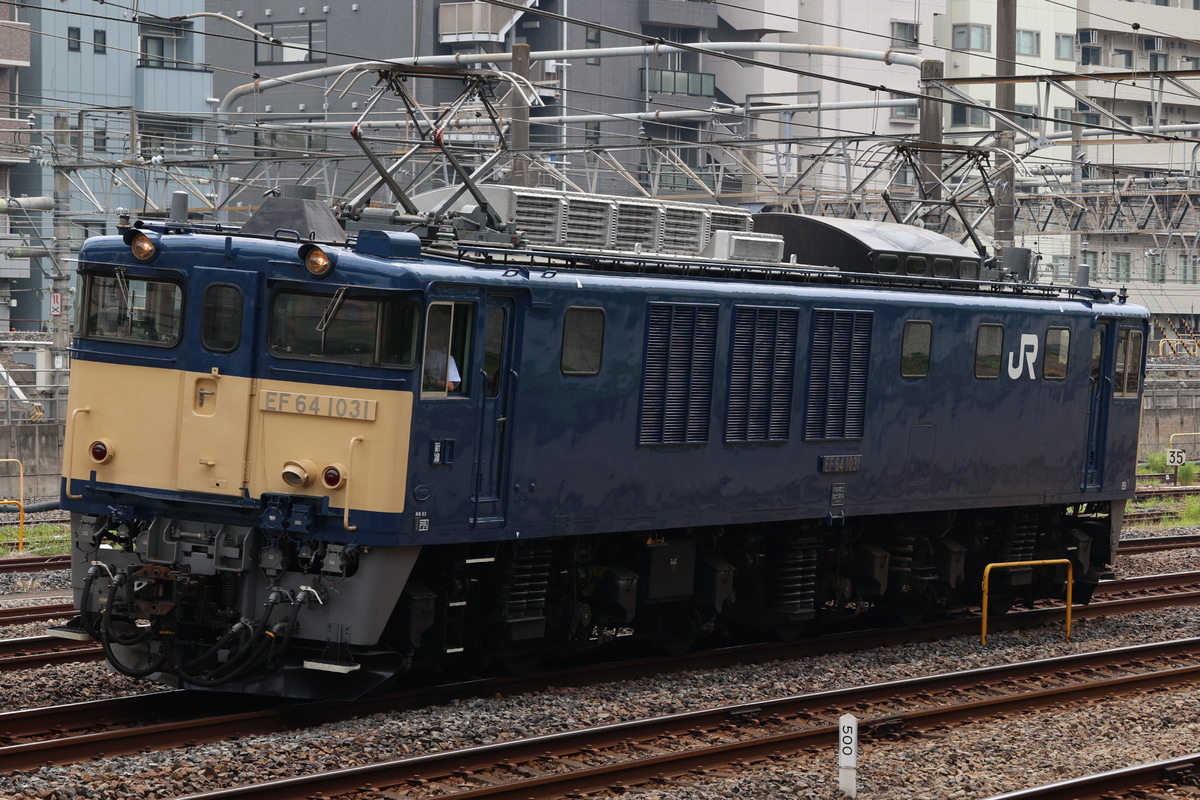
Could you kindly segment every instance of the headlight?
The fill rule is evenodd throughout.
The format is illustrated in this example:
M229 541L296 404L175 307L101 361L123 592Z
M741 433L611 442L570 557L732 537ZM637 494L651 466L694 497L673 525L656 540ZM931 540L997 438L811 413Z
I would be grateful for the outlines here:
M157 245L143 232L136 230L132 230L125 235L125 240L129 247L133 256L139 261L144 263L153 260L156 256L158 252Z
M315 277L324 277L332 271L334 264L332 258L323 250L319 247L314 245L307 245L301 249L300 255L309 273Z
M281 474L284 481L293 488L301 488L308 485L312 480L312 476L316 469L312 461L305 459L291 460L286 462Z

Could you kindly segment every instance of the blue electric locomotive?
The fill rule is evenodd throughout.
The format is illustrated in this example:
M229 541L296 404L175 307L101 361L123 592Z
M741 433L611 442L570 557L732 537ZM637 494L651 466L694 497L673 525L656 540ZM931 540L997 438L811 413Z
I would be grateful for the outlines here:
M329 211L315 201L273 197L241 232L161 221L85 242L79 261L80 286L62 500L72 514L78 618L63 634L98 638L118 671L184 686L298 696L350 696L380 687L413 668L515 663L642 638L678 652L707 636L780 635L870 612L910 622L953 603L978 602L981 571L988 562L1071 558L1083 592L1113 560L1125 502L1133 495L1147 312L1103 291L1012 282L977 254L944 237L906 226L767 215L689 204L496 188L487 203L406 232L362 230L347 241ZM1042 566L1005 571L997 592L1004 601L1061 594L1066 570Z

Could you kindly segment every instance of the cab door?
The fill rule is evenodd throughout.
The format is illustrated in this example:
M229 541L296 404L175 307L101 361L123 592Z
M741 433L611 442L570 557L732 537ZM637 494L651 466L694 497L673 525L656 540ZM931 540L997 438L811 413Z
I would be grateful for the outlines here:
M1087 440L1081 488L1085 490L1099 490L1103 485L1106 443L1109 417L1114 389L1114 371L1117 360L1117 343L1114 335L1115 321L1100 319L1092 333L1087 431ZM1119 357L1124 361L1124 354Z
M180 422L177 473L178 490L238 496L244 483L255 345L254 338L258 273L196 266L192 271L191 290L185 311L191 329L197 331L197 340L190 343L189 369L180 372L179 411Z
M491 295L486 302L481 333L482 363L479 374L481 386L475 471L475 490L472 498L473 510L471 526L499 526L505 523L507 494L502 489L506 485L510 454L512 398L519 375L514 368L514 303L511 297Z

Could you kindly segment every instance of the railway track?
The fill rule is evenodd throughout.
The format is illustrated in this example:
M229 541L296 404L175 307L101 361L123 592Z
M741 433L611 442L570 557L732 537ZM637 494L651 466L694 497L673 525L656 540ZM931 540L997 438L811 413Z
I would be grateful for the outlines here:
M709 709L396 760L253 785L189 795L186 800L238 797L278 800L318 796L353 795L499 799L558 798L652 786L705 771L741 768L785 758L828 760L838 733L838 715L849 708L859 717L859 740L884 738L1027 710L1083 703L1200 682L1200 640L1190 639L1065 657Z
M69 569L71 564L69 555L53 555L49 556L39 555L37 556L24 556L0 559L0 573L30 573L46 571Z
M37 622L42 622L74 615L74 606L69 603L55 603L47 605L38 605L6 608L0 609L0 627Z
M12 734L10 746L0 747L0 772L71 762L99 752L114 755L149 748L164 749L258 733L267 734L296 727L412 708L427 704L498 694L520 694L561 687L640 678L666 673L709 669L905 643L979 635L979 619L975 616L901 629L857 631L786 643L772 643L691 653L684 657L597 664L522 678L486 679L445 686L421 688L353 702L285 703L263 700L261 706L251 707L245 697L237 697L232 707L221 707L221 695L181 692L154 694L152 702L140 697L0 714L0 730ZM1169 604L1200 603L1200 572L1108 582L1097 593L1105 600L1073 609L1076 618L1105 616ZM26 651L40 648L39 639L75 648L40 654L24 652L13 656L16 670L40 665L37 659L101 659L100 647L33 636L12 647ZM1064 609L1060 606L1022 611L990 619L988 629L996 631L1062 624ZM63 732L89 730L82 736L62 736ZM146 714L146 702L155 703L155 715ZM1164 597L1163 586L1175 590ZM0 671L8 660L0 657Z
M993 796L986 800L1126 800L1144 800L1151 797L1165 797L1165 791L1182 786L1200 786L1200 752L1179 758L1140 765L1104 773Z

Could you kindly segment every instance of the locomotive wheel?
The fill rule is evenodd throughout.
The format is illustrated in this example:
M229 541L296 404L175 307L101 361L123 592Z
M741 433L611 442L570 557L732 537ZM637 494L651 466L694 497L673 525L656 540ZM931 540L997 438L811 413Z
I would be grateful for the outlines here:
M696 613L682 604L671 603L660 606L657 610L655 632L658 647L668 656L677 657L689 652L695 644L699 634L699 622Z

